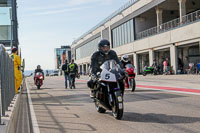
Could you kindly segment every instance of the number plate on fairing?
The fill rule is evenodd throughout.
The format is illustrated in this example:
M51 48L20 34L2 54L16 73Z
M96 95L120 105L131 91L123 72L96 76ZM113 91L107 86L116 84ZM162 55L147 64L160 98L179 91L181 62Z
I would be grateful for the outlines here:
M122 102L122 97L120 96L118 96L118 101L121 102Z
M101 80L109 82L116 82L116 79L115 74L112 73L105 69L101 72Z

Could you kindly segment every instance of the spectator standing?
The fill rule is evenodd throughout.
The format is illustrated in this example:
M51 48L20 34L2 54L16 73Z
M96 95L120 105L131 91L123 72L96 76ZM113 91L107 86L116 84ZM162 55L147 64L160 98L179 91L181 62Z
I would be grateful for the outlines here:
M18 91L20 88L22 81L23 77L22 79L21 64L21 59L19 55L18 57L18 52L17 48L13 48L12 51L11 58L13 59L14 65L15 80L15 90L17 95Z
M168 67L167 69L168 65L168 58L166 58L166 59L163 63L163 71L165 74L168 70L167 71Z
M62 70L64 71L65 83L65 87L67 90L68 86L67 80L69 80L69 86L71 89L71 79L69 75L70 71L68 62L69 61L65 60L65 64L62 65Z
M72 58L71 63L69 66L70 72L71 83L71 87L70 87L72 90L72 86L75 90L75 79L76 75L78 72L78 67L76 63L75 64L73 59Z

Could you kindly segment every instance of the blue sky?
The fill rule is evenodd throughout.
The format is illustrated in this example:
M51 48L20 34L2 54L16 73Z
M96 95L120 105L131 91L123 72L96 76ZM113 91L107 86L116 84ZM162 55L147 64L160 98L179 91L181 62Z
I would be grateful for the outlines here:
M74 39L79 37L97 24L102 20L118 9L129 0L56 0L58 1L52 0L18 0L18 12L19 32L19 36L20 46L22 50L22 57L25 58L26 66L26 70L34 70L39 63L43 69L54 69L55 64L54 59L54 48L58 48L62 45L70 45Z

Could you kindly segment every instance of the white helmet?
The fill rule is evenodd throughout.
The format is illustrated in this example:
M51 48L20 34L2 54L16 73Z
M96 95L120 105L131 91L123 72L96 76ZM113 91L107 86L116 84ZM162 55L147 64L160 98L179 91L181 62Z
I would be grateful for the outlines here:
M125 62L129 62L128 61L129 56L126 54L122 56L122 60Z

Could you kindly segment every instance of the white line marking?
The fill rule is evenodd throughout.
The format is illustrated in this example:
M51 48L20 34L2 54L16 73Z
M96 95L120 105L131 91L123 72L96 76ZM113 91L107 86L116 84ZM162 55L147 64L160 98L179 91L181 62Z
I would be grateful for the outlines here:
M26 84L28 95L29 106L31 115L32 125L33 129L33 133L40 133L39 127L37 121L35 113L32 102L29 89L28 84L26 79L25 78Z
M159 89L147 88L137 87L136 90L137 88L145 90L147 89L150 90L156 90L169 92L180 93L187 94L196 95L200 96L200 93L184 92L182 91L174 91L176 90L172 91L174 90L169 90Z

